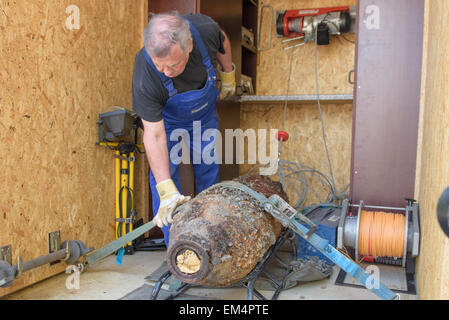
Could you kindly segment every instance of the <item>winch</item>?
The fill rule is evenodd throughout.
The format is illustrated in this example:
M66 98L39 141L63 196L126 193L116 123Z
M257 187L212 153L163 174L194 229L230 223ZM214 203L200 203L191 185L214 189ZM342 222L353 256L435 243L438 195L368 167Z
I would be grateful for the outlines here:
M372 262L395 265L406 267L407 258L411 259L417 257L419 252L419 243L420 233L419 228L418 205L411 199L407 199L408 205L402 208L365 205L363 201L358 204L351 204L349 200L345 199L342 204L341 216L339 221L337 233L337 248L342 249L348 247L355 250L355 257L356 261L363 260L367 262ZM353 208L358 213L352 212Z
M334 7L290 10L280 11L276 11L276 27L277 35L281 37L288 37L292 38L299 37L304 37L304 43L315 41L315 34L318 45L327 45L330 41L329 35L339 35L342 33L355 32L355 28L356 10L355 6L340 6Z

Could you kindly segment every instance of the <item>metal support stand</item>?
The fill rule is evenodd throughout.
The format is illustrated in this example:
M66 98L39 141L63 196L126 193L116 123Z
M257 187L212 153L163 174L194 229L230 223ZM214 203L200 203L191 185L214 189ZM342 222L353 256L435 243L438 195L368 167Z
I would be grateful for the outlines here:
M161 288L164 283L172 274L170 270L166 272L161 276L156 284L153 289L151 297L151 300L156 300L159 294ZM177 296L187 289L193 285L187 283L183 283L182 285L177 288L175 292L164 299L167 300L172 300Z
M247 300L253 300L255 294L260 300L269 300L254 288L256 281L264 274L273 284L275 291L271 299L272 300L276 300L283 289L285 289L285 281L287 277L293 270L287 266L284 266L286 270L281 279L277 279L267 271L266 267L270 264L272 260L276 258L276 255L284 244L286 240L290 240L293 250L292 254L295 258L297 255L297 249L296 244L293 238L293 232L289 229L285 229L281 235L275 243L267 252L264 257L246 277L238 283L247 289ZM167 270L159 279L155 285L151 296L151 300L156 300L162 286L172 274L170 270ZM177 290L164 300L172 300L181 293L194 285L186 283L183 283L176 289ZM232 285L234 288L236 285Z
M281 278L282 279L276 279L266 268L272 261L276 256L280 249L284 244L286 240L290 238L293 234L290 229L286 229L278 239L275 244L271 247L264 257L256 266L250 274L241 282L243 286L247 289L247 300L253 300L255 294L260 300L269 300L264 296L259 291L254 288L256 281L261 277L259 276L265 275L272 283L275 289L275 291L270 300L276 300L283 289L285 289L285 281L287 277L293 270L287 266L283 266L287 269ZM290 240L293 248L293 253L295 258L297 255L297 248L294 240Z

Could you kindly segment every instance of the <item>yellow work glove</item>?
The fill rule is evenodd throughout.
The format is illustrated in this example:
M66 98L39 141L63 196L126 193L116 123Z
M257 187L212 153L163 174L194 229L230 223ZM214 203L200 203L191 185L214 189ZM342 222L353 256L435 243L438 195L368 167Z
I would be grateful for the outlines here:
M234 63L232 64L233 70L230 72L225 72L221 70L221 66L219 66L218 71L218 78L220 79L221 83L221 87L219 97L219 99L223 100L228 98L234 95L235 93L236 88L235 77L235 67Z
M190 200L190 196L184 196L180 194L175 185L172 179L167 179L157 184L156 187L160 198L160 202L159 209L156 216L153 220L156 225L160 228L173 222L172 215L175 211L176 207Z

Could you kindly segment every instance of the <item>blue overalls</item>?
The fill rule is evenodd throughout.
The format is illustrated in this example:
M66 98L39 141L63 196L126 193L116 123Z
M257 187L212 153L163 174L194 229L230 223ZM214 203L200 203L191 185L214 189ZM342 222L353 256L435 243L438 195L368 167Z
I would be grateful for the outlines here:
M207 80L205 86L201 89L178 93L174 87L172 79L159 72L155 66L152 60L144 48L143 51L146 60L159 76L164 86L168 90L169 98L163 109L163 117L167 139L167 144L169 155L169 161L170 175L181 194L182 192L178 172L179 164L173 163L172 158L170 155L172 149L179 141L170 141L170 134L176 129L184 129L188 131L190 138L190 159L201 159L200 163L193 161L194 178L197 194L212 185L218 183L219 173L219 169L217 161L212 162L212 164L205 164L201 155L206 146L210 147L211 143L215 143L216 136L208 134L211 137L205 141L201 138L201 143L194 143L193 129L194 120L197 128L199 123L201 126L201 137L203 137L204 130L211 129L218 130L218 122L215 104L218 95L218 91L216 87L216 80L217 72L212 64L207 50L198 31L189 20L191 34L194 42L202 55L202 62L205 66L207 71ZM158 212L160 201L156 186L156 182L150 170L150 186L152 194L152 200L153 214ZM162 227L165 243L168 248L169 240L169 230L171 225ZM214 150L209 154L214 155ZM201 150L197 149L201 146Z

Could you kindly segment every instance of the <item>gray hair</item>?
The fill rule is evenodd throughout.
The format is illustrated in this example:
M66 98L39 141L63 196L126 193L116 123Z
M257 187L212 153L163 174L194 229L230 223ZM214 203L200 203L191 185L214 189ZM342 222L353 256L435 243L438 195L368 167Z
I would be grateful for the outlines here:
M171 13L153 14L143 33L143 39L144 45L149 54L158 58L162 58L168 55L173 45L178 44L185 53L189 51L191 34L189 24L187 20L183 18L175 11Z

